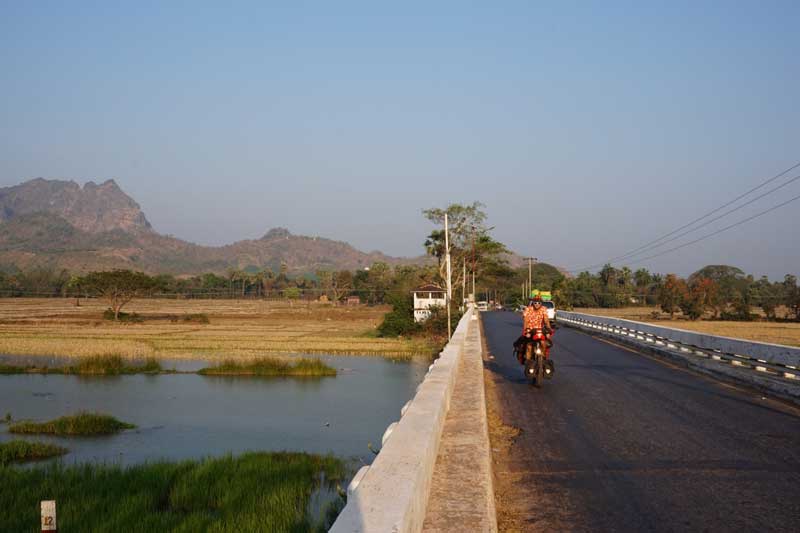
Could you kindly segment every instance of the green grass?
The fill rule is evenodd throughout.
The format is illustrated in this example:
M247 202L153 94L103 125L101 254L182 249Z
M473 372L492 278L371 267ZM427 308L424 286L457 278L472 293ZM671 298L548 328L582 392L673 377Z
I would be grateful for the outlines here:
M147 358L143 364L130 365L126 360L119 356L91 356L80 359L77 364L63 367L31 366L12 365L0 364L0 374L43 374L108 375L139 374L156 374L164 372L161 365L155 358Z
M338 371L318 359L302 358L293 363L283 360L271 358L265 358L248 361L225 360L214 366L201 369L197 372L202 375L238 376L336 376Z
M65 416L51 421L40 423L22 421L9 425L9 432L17 434L49 434L61 436L78 436L107 435L117 433L123 430L135 428L135 425L122 422L109 415L90 413L81 413L71 416Z
M308 517L308 508L312 493L320 486L320 474L324 475L327 484L343 482L346 470L342 461L335 458L296 453L249 453L241 456L174 463L155 463L125 468L109 465L88 464L75 466L51 465L26 469L0 466L0 522L7 531L36 531L40 522L39 501L53 499L57 502L59 529L66 531L119 532L195 532L199 531L228 532L262 531L287 532L325 531L329 524ZM325 515L333 515L342 504L338 501L336 510Z
M13 462L23 462L43 459L66 454L68 450L62 447L50 444L20 440L14 440L0 443L0 468Z

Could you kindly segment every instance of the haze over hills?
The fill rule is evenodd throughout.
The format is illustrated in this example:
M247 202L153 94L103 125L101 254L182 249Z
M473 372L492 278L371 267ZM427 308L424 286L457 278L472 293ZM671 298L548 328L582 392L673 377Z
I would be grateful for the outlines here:
M422 263L427 258L395 258L376 251L368 253L359 251L347 243L324 238L294 235L284 228L271 229L262 238L242 240L220 247L204 246L157 233L151 226L139 205L112 180L97 184L88 181L83 187L73 181L50 180L37 178L12 187L0 188L0 267L26 269L41 267L82 272L101 269L124 268L140 270L150 273L195 274L203 272L224 272L228 269L271 269L277 272L283 264L290 273L306 273L321 269L360 269L380 261L390 264Z

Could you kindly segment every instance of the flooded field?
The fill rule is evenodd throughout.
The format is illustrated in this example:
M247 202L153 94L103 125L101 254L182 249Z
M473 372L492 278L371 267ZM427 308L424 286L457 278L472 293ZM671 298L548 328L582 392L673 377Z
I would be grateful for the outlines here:
M400 407L410 398L427 370L428 362L423 360L397 362L380 358L321 356L323 360L338 370L338 377L301 378L210 377L193 374L141 375L102 377L51 375L0 375L0 418L9 412L15 420L27 419L42 421L81 411L102 412L136 425L136 429L111 436L66 438L41 436L22 437L28 439L56 443L71 450L61 459L66 462L92 461L126 465L165 459L170 460L216 456L253 450L264 451L286 450L333 454L360 463L370 463L374 457L367 447L370 441L377 449L386 426L399 418ZM56 358L0 356L0 362L15 364L31 362L56 366L65 360ZM197 371L209 361L163 361L163 367ZM5 425L0 425L0 442L12 439Z

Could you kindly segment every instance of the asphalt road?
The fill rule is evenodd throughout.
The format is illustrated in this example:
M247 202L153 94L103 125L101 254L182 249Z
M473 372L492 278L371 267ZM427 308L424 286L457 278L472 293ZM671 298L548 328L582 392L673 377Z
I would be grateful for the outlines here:
M800 531L800 411L745 389L735 388L566 327L558 328L552 355L557 374L539 390L526 383L520 366L514 359L511 346L521 330L521 317L509 312L482 313L485 335L492 358L487 361L490 409L494 407L506 425L521 429L520 435L495 459L495 483L504 494L498 504L501 528L540 531Z

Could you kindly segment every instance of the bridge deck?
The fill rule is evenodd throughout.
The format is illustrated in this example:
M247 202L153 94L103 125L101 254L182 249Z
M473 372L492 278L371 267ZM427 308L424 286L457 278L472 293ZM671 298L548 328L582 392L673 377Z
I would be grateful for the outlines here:
M800 410L766 398L753 391L727 385L565 327L558 330L553 354L557 375L538 390L526 383L510 348L522 325L515 313L483 313L484 330L493 359L488 366L486 391L491 418L495 412L503 423L491 428L499 529L507 531L796 531L800 522Z

